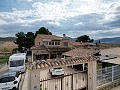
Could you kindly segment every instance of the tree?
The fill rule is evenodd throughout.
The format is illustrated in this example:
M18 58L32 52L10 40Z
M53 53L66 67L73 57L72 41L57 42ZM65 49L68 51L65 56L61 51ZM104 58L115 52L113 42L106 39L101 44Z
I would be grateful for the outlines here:
M52 35L52 34L49 30L44 27L41 27L40 30L39 28L37 32L36 30L35 37L39 34L41 34Z
M84 36L77 37L76 42L93 42L95 40L91 39L90 38L90 37L86 35L82 35Z
M16 35L16 41L15 42L18 46L19 50L22 50L23 47L26 47L26 38L24 32L20 32L16 33L15 37Z
M20 32L16 33L15 37L16 35L16 41L14 42L18 45L18 49L19 51L23 51L23 49L29 48L30 49L33 45L34 47L34 40L37 35L37 34L41 34L52 35L52 34L49 30L44 27L41 27L38 31L37 30L35 34L32 32L27 32L27 34L23 33L25 32Z
M25 42L26 40L25 45L26 43L26 48L32 48L30 47L34 46L34 37L35 37L33 32L27 32Z

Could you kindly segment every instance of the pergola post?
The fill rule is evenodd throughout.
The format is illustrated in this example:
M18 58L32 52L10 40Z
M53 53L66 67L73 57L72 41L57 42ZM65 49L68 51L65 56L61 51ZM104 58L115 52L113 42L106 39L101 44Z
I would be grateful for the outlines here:
M31 90L31 70L27 69L26 72L27 77L26 75L27 81L27 86L26 90Z
M28 85L27 90L40 90L40 70L38 69L34 69L32 70L28 70Z
M97 77L96 72L97 74L96 70L97 72L96 68L97 70L96 65L97 62L95 61L91 61L89 62L88 63L88 90L97 90L97 80L96 75Z

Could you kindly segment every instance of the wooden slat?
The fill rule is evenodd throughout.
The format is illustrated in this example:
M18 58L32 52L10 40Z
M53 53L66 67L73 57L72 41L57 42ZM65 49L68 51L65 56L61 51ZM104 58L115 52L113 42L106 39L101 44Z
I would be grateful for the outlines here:
M42 61L35 61L32 63L28 65L27 64L27 69L32 69L30 70L37 69L42 69L51 68L55 67L53 68L58 67L67 66L80 64L85 63L87 63L91 61L99 60L101 58L93 56L88 56L90 57L79 57L75 58L63 59L63 58L58 60L54 59L56 60L52 59L53 60L48 60L44 61L46 60Z

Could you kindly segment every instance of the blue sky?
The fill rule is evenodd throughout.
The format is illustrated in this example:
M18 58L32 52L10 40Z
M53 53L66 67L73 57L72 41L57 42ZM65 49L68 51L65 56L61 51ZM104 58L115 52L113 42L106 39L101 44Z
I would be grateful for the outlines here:
M26 33L27 32L33 32L37 31L40 27L45 27L49 29L52 33L56 35L61 36L65 34L70 37L77 37L83 35L88 35L92 38L94 39L105 38L116 37L120 37L120 0L0 0L0 37L13 36L18 32L22 31Z

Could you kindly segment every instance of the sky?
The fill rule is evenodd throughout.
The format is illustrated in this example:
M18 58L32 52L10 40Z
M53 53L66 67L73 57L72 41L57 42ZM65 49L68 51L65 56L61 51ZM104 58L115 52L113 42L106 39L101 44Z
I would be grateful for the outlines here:
M73 37L77 37L83 35L88 35L91 37L89 38L98 39L103 38L120 37L120 0L0 0L0 37L5 37L10 36L14 37L16 33L21 32L21 31L25 33L29 32L33 32L35 33L40 27L44 27L48 29L55 35L61 36L66 33L66 36Z

